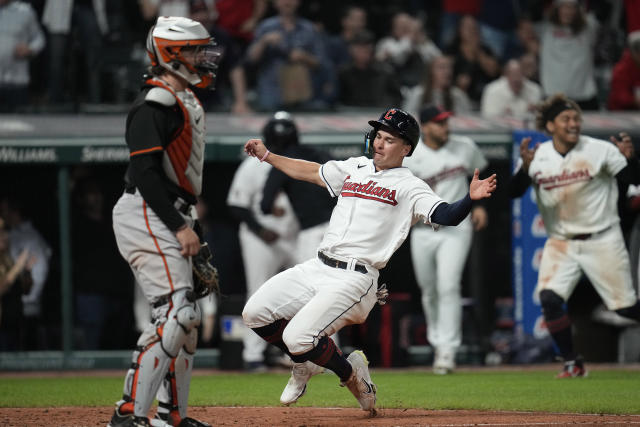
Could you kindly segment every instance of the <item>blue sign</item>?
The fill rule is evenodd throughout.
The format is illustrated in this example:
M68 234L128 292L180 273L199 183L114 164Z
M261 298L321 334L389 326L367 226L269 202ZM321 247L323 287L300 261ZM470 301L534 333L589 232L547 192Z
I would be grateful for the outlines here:
M533 294L536 287L542 251L547 236L541 216L537 208L534 189L530 186L522 197L512 201L512 280L514 300L514 314L516 330L537 338L541 338L547 334L542 315L539 301L535 300ZM548 140L548 136L539 132L527 130L518 130L513 132L513 171L520 158L519 149L522 138L531 137L530 149L538 143Z

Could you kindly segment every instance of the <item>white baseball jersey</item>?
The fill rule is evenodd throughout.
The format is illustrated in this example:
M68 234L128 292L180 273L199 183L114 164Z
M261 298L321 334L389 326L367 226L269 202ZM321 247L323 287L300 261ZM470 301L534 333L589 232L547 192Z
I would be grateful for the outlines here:
M276 216L263 213L260 207L264 186L272 166L265 162L256 162L254 158L248 156L239 166L234 176L227 198L227 205L245 208L250 210L259 224L277 233L282 238L287 238L295 236L298 230L297 220L296 219L287 196L283 193L279 194L273 206L284 209L284 216Z
M390 257L406 238L412 225L421 219L428 223L434 210L443 201L425 182L414 176L408 168L402 167L376 171L372 160L363 156L340 161L330 161L321 166L319 173L332 197L339 197L337 204L333 211L328 228L319 249L327 253L346 258L354 259L379 269L385 267Z
M435 150L429 147L420 140L412 156L405 159L403 164L411 170L415 176L425 181L437 195L449 203L455 202L465 196L469 190L468 177L472 175L475 169L483 170L488 163L485 157L474 142L468 137L457 135L450 135L449 139L446 144L439 149ZM471 223L468 216L457 228L471 228Z
M532 179L536 195L538 208L542 216L548 235L557 238L569 238L574 235L598 232L618 223L617 202L618 192L615 175L627 165L627 161L616 146L609 142L581 135L579 141L575 147L563 156L554 149L552 141L547 141L539 145L529 169L529 175Z

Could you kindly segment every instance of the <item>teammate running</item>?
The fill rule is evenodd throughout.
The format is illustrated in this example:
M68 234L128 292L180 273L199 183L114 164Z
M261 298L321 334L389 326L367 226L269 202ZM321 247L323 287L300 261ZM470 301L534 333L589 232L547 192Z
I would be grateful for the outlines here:
M376 389L369 374L367 358L361 350L355 350L346 359L329 336L348 325L363 323L383 292L377 292L378 270L386 265L390 257L406 238L412 225L421 220L431 224L458 225L471 210L471 201L490 197L496 186L496 175L480 181L476 170L467 195L455 203L448 204L435 194L428 185L402 166L403 159L412 153L419 139L419 126L414 118L402 110L393 108L384 112L377 121L368 121L373 128L366 137L373 160L363 156L322 164L270 154L260 139L251 139L244 145L247 153L269 163L293 178L308 181L323 187L338 201L316 257L272 277L248 301L243 312L245 324L270 343L284 351L298 364L317 365L332 370L357 399L361 408L375 416ZM294 370L281 398L285 404L293 403L305 393L308 379L319 370L313 369Z
M551 139L529 149L530 138L523 138L520 147L520 158L517 169L509 184L510 197L521 197L531 183L534 187L536 200L548 237L543 249L535 295L539 298L547 327L565 363L557 378L583 377L587 374L582 358L574 351L570 321L565 305L583 273L587 276L607 307L622 316L640 321L640 304L632 284L629 257L619 223L617 208L618 193L616 179L633 184L640 184L640 164L635 156L630 136L620 134L620 140L610 137L614 144L580 134L582 119L580 107L564 95L558 94L546 99L538 108L536 126L552 135Z
M187 407L192 367L201 317L193 287L191 257L200 252L200 239L194 230L196 197L201 193L204 156L205 121L203 107L187 85L206 87L212 83L218 56L209 34L200 23L182 17L159 17L148 35L146 48L151 59L151 77L146 81L127 118L126 141L130 151L130 162L125 176L126 188L113 210L113 226L119 251L129 263L137 282L152 306L152 323L142 332L133 355L131 367L126 374L123 397L117 405L109 426L150 426L147 415L155 398L160 402L154 425L192 427L210 425L187 417Z

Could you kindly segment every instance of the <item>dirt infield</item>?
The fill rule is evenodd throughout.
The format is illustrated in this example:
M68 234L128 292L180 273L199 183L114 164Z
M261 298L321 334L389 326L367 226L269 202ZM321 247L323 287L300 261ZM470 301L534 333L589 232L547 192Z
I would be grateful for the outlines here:
M282 426L301 427L330 426L423 426L427 425L442 426L493 426L562 425L575 424L583 426L588 425L640 425L640 415L587 415L523 412L487 412L474 410L434 411L411 409L381 409L376 418L370 418L363 411L355 409L334 408L278 407L259 408L253 407L194 407L189 409L191 416L218 426ZM87 408L83 407L65 407L61 408L0 408L0 425L20 427L51 426L67 427L78 426L106 426L112 414L112 407Z

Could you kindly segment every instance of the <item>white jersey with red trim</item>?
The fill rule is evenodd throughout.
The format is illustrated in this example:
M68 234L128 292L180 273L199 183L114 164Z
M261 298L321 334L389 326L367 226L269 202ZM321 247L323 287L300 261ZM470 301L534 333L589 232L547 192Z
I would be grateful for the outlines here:
M574 235L599 232L619 222L617 207L618 192L615 175L627 165L626 159L612 143L586 136L580 136L579 141L573 149L563 156L555 150L552 141L547 141L539 145L529 169L529 175L532 179L538 206L548 235L557 238L569 238Z
M468 177L473 175L475 169L483 170L488 164L487 160L472 139L458 135L450 135L448 141L440 148L436 150L429 147L420 140L412 156L404 159L403 165L409 168L415 176L423 180L444 200L450 203L457 201L466 195L469 190L469 182ZM457 227L466 228L472 228L469 216Z
M328 254L346 259L353 259L379 269L384 267L391 256L405 240L412 225L421 220L430 223L431 216L436 207L443 201L425 182L414 176L408 168L402 167L376 171L372 160L362 156L348 159L344 161L330 161L321 166L319 173L332 197L340 197L330 219L330 224L320 245L320 250Z

